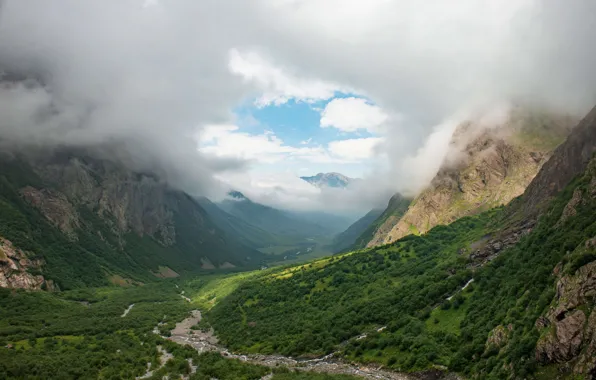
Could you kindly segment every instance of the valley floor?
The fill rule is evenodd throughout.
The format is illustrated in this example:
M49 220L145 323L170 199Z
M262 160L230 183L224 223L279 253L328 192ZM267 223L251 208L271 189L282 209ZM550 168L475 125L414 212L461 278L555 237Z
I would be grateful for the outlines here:
M316 380L350 380L353 376L380 379L407 379L408 377L372 368L361 368L329 358L301 361L281 356L234 354L219 344L211 328L201 332L201 313L196 307L209 308L218 296L223 297L249 278L262 275L263 270L229 275L215 275L189 280L164 280L158 283L126 288L93 288L57 293L15 291L0 289L0 378L51 378L160 379L165 375L190 379L256 379L289 380L293 379Z

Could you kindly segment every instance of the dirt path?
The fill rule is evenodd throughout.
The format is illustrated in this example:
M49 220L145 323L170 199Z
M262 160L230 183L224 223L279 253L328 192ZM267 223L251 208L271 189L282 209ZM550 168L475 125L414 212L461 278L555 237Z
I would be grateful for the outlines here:
M224 356L231 358L235 358L250 363L272 367L283 366L294 369L334 374L343 374L360 376L367 379L390 380L408 380L415 379L415 377L405 374L385 370L371 366L361 365L357 365L334 358L334 353L321 358L308 360L299 360L285 356L253 354L249 355L240 355L229 352L226 348L219 345L212 329L208 332L204 332L197 330L192 330L191 327L197 324L201 319L201 312L195 309L190 317L177 324L171 332L170 340L180 344L189 344L200 352L215 351L219 352Z

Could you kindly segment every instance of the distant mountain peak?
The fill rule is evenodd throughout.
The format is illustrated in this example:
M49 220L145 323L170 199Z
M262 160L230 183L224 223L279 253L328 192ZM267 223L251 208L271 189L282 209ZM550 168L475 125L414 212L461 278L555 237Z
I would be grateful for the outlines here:
M299 177L303 180L315 186L320 188L324 187L345 188L358 179L348 177L340 173L334 172L324 173L320 172L314 176L305 176Z
M248 200L248 199L244 194L239 191L233 190L232 190L228 192L229 197L233 198L237 200Z

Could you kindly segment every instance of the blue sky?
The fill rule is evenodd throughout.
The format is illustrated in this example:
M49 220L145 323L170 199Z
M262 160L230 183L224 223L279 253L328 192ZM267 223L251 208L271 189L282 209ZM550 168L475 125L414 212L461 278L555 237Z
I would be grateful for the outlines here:
M237 125L245 132L258 134L266 130L272 131L286 143L292 145L303 145L308 141L308 145L328 144L330 141L364 137L371 137L375 136L364 129L357 132L347 132L332 128L320 128L321 112L331 100L350 97L363 98L353 94L336 93L333 99L311 103L297 101L293 99L284 104L278 105L271 105L264 107L256 107L252 98L234 110L237 120Z
M255 52L243 52L232 49L229 56L229 69L232 74L241 78L250 95L232 109L234 116L226 125L207 125L200 137L200 149L207 155L240 159L249 161L252 183L259 182L256 178L277 174L296 177L324 172L335 171L353 177L361 177L383 159L377 154L378 148L384 141L384 136L390 117L369 98L347 86L316 78L304 77L271 63Z

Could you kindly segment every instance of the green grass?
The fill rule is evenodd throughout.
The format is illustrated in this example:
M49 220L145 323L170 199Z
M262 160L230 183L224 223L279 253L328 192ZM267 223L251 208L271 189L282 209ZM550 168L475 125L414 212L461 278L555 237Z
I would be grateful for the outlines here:
M446 310L439 306L434 309L426 322L426 328L430 333L442 331L457 335L460 335L460 324L464 319L469 306L469 302L465 302L456 308L452 306ZM464 291L463 293L465 301L470 297L470 293Z
M250 272L242 272L233 274L221 275L208 275L195 278L185 282L184 287L190 289L192 296L190 297L197 306L204 310L209 310L218 302L225 298L239 287L244 282L256 277L263 276L268 271L252 271Z

